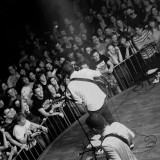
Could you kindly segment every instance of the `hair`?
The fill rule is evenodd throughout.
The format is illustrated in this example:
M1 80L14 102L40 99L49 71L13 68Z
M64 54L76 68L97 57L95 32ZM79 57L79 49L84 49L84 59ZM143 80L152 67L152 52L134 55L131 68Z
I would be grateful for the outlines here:
M107 123L103 116L99 114L95 114L91 115L87 118L85 122L88 127L92 129L97 129L101 131L103 131L105 127L107 124Z
M21 112L20 112L18 113L17 113L15 117L15 121L16 123L20 122L22 118L27 118L24 116L26 115Z
M96 50L98 49L92 49L90 53L90 56L94 56L92 55L96 52L100 53Z
M74 72L74 67L72 66L70 62L69 62L65 64L64 65L62 68L62 69L64 73L64 74L68 75L72 74L73 70Z

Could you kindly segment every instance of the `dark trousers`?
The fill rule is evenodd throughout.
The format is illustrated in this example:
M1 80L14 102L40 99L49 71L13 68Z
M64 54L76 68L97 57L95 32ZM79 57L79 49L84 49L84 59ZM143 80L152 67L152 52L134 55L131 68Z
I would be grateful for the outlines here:
M95 111L88 111L90 115L99 114L101 114L105 119L108 124L113 124L111 123L115 122L115 120L110 111L107 103L107 102L106 98L103 105L99 110Z

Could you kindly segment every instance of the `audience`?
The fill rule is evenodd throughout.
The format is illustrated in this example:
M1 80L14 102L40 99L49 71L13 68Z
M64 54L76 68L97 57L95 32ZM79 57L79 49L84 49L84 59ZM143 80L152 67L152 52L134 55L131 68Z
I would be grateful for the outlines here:
M100 71L105 82L105 88L110 87L114 95L131 86L139 64L134 58L130 58L135 54L136 55L140 52L139 56L136 57L145 70L152 68L152 64L156 64L156 60L155 56L159 56L160 48L160 17L158 5L158 1L149 0L135 1L122 1L118 0L114 1L110 0L105 3L99 3L99 7L88 8L88 13L81 13L80 11L76 11L76 20L66 17L64 18L62 23L55 20L52 25L52 29L46 32L48 33L47 38L37 34L29 25L25 25L25 39L20 42L19 49L19 59L18 64L9 64L8 69L9 73L7 78L0 83L0 119L2 128L0 132L2 135L3 146L0 146L0 152L2 153L8 146L7 140L11 145L10 157L7 158L11 160L16 151L16 145L18 148L26 148L25 143L27 134L20 132L19 128L24 128L23 125L27 125L28 129L32 122L41 123L44 118L59 115L56 117L66 118L60 109L63 103L61 99L66 93L65 75L63 69L66 64L71 63L75 70L79 70L83 68L88 68ZM60 99L59 103L55 102ZM38 120L35 121L36 116Z

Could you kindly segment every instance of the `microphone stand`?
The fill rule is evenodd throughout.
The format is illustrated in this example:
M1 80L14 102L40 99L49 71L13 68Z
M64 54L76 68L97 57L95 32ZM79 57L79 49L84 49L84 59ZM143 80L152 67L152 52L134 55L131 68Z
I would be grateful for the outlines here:
M87 134L82 124L79 119L80 117L81 116L77 117L79 116L75 116L77 121L78 121L78 122L80 126L88 141L91 146L91 149L87 150L84 151L78 154L79 156L82 155L81 160L82 158L84 154L84 153L88 152L93 151L94 156L95 160L97 160L96 153L95 154L96 149L91 142L88 135ZM66 95L67 89L66 79L64 83L65 83L65 92L64 90L65 95L64 93L65 99L65 104L68 104L66 102L68 101L66 100L71 101L74 103L77 108L78 108L77 104L76 104L74 99L73 98L69 99L68 97L68 100ZM70 91L68 90L70 93L72 97L73 97Z

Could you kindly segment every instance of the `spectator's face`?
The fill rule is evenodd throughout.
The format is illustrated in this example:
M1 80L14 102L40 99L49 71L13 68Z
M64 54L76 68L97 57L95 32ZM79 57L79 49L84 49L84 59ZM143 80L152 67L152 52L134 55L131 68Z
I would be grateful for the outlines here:
M153 16L157 16L158 15L158 11L157 8L152 8L152 10L151 11Z
M17 93L15 89L13 88L12 88L8 90L8 96L11 97L15 97Z
M53 72L49 71L47 73L47 79L51 77L52 77L52 73Z
M142 34L143 29L141 28L136 27L135 29L135 33L139 36L143 35Z
M44 94L43 96L43 89L40 87L39 87L35 89L35 96L37 96L39 98L43 98Z
M45 83L47 82L46 78L44 74L43 73L40 77L40 82Z
M29 78L34 81L36 78L35 74L32 72L29 73Z
M82 39L80 37L76 36L75 38L75 42L78 44L81 44L82 43Z
M7 90L8 86L4 83L2 83L2 88L4 91Z
M29 80L28 77L24 77L22 80L25 85L28 85L29 84Z
M16 72L13 66L9 66L8 69L10 74L13 75L16 73Z
M121 20L117 20L117 25L119 28L123 27L123 22Z
M93 35L92 40L94 44L99 44L99 39L95 36L94 37Z
M101 8L101 12L102 14L106 14L107 12L107 10L105 6L102 6Z
M24 68L28 70L30 70L30 67L28 63L25 63L25 64Z
M18 100L15 101L15 106L18 107L20 107L20 101Z
M65 30L61 30L60 33L62 36L66 36L67 34Z
M26 71L23 69L20 70L20 75L26 75Z
M53 67L52 64L48 63L46 65L46 69L50 71L52 71Z
M85 27L84 23L80 23L79 27L80 29L84 29Z
M99 36L103 35L103 32L101 28L100 27L97 31L97 33Z
M23 116L18 123L19 125L24 126L26 122L26 120Z
M126 38L122 37L120 40L120 41L122 44L126 44Z
M101 14L97 14L97 17L98 21L102 21L103 19Z
M56 92L54 86L50 84L49 86L48 84L48 89L50 93L55 94L56 94Z
M61 44L59 43L58 42L55 46L57 50L60 50L61 48Z
M51 78L51 83L53 86L58 84L57 83L57 82L55 78Z
M111 39L113 43L117 43L118 42L118 38L117 35L113 35Z
M48 51L44 51L44 57L48 57L49 56Z
M109 50L111 54L113 54L117 51L115 49L111 44L108 48L108 52Z
M69 41L68 42L68 37L67 36L63 36L63 38L62 38L64 43L68 43Z
M40 68L44 68L44 64L45 65L43 61L40 61L39 66Z
M73 25L70 25L69 28L69 30L71 33L74 32L74 28Z
M64 56L63 58L62 56L60 59L60 64L64 64L63 63L65 60Z
M110 28L106 28L105 31L104 31L106 35L111 35L112 33L112 29Z
M72 59L73 57L74 59L74 53L72 52L68 54L68 57Z
M155 22L154 21L150 21L149 24L150 27L153 28L155 27Z
M97 62L98 61L100 60L100 57L98 52L95 52L92 57L93 57L93 60Z
M91 47L87 47L86 49L86 53L89 54L90 54L90 53L92 49Z
M35 61L35 57L32 55L31 54L30 59L31 61Z
M15 117L16 113L16 111L12 108L10 109L8 108L4 110L4 116L7 118L13 119Z
M111 16L110 19L112 23L115 23L116 22L116 18L113 16Z
M126 12L129 17L132 17L134 13L134 10L132 9L128 9L127 12Z
M65 24L67 25L71 24L71 21L67 18L65 18L64 21Z
M75 51L78 50L78 47L75 43L73 46L73 50Z
M86 34L82 34L82 39L83 41L87 40L87 35Z

